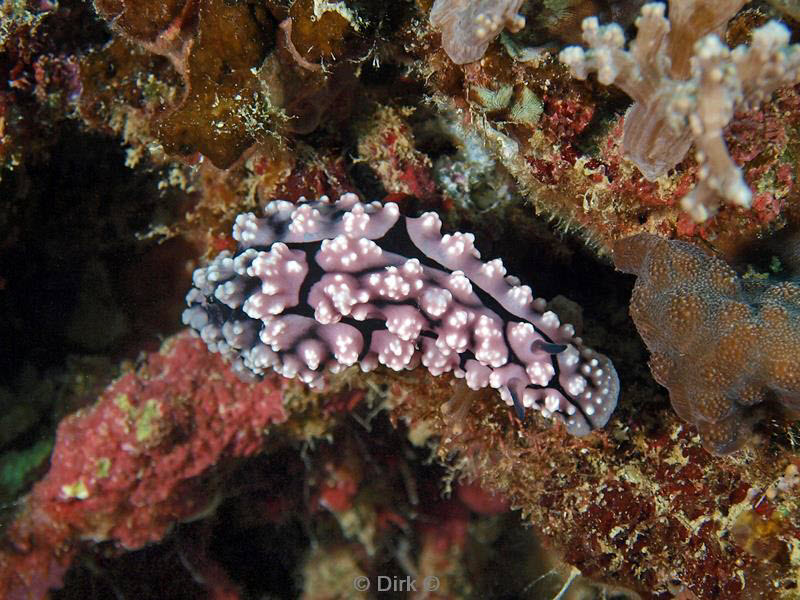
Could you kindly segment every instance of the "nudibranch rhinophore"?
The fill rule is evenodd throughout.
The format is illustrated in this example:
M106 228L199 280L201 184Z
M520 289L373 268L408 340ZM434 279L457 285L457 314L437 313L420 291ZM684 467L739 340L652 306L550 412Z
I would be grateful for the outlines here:
M502 400L514 406L521 419L526 407L562 419L570 433L580 436L606 424L616 405L619 385L616 372L609 358L584 346L571 325L561 323L542 298L534 298L530 287L507 275L501 260L481 261L471 233L441 234L441 219L432 211L415 218L401 216L396 203L360 203L356 195L347 193L334 202L323 196L318 201L270 201L262 219L249 212L237 216L232 234L240 245L236 253L222 252L207 266L195 270L183 322L199 332L211 351L221 353L240 374L262 376L269 368L286 377L296 377L314 387L323 385L325 369L335 372L357 363L366 372L381 364L395 370L413 369L422 364L433 376L451 371L473 389L496 387Z

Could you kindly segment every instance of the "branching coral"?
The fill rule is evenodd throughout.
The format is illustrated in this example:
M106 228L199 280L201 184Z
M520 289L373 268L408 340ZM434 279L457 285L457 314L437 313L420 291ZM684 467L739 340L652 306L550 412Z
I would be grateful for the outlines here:
M741 6L739 1L702 4L714 15L699 23L683 3L673 1L678 17L671 13L669 21L664 17L665 5L657 2L645 5L637 22L638 31L628 50L624 50L625 38L621 27L613 23L602 27L594 16L583 21L584 39L591 48L588 52L576 46L564 49L559 56L577 78L585 79L591 71L597 71L599 83L618 86L636 101L626 112L623 149L650 181L664 174L682 160L693 142L700 167L697 186L682 199L682 207L697 222L705 221L716 213L720 201L746 208L752 204L752 194L726 148L723 135L736 110L746 109L767 98L777 88L797 81L800 74L800 45L787 46L791 32L784 26L774 21L753 30L751 47L739 46L731 52L714 32L697 40L700 34L717 29ZM687 60L686 48L693 46L695 55Z
M705 447L716 453L726 453L738 448L746 441L754 406L766 400L776 400L794 410L800 409L800 366L796 358L800 353L800 327L796 318L800 312L800 286L790 283L769 285L760 281L743 280L725 263L704 253L698 248L685 242L665 240L651 234L639 234L615 244L614 257L617 268L638 276L629 309L640 333L651 352L650 366L656 380L669 389L672 404L679 416L698 427Z

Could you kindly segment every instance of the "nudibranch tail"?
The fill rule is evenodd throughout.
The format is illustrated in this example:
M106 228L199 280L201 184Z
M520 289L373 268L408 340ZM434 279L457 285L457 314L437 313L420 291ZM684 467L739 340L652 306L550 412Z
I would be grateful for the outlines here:
M250 212L236 217L233 237L240 243L236 253L222 252L208 266L195 270L183 322L197 331L212 351L222 353L243 376L262 376L269 368L286 377L296 377L312 386L323 386L325 369L335 372L357 363L366 372L381 364L397 371L424 366L433 375L451 372L474 390L490 386L522 417L527 407L562 420L571 434L582 435L606 424L616 405L619 386L616 371L608 358L584 346L571 325L563 324L529 288L507 274L501 260L482 261L471 233L441 234L441 218L431 211L416 218L402 217L396 203L361 203L354 194L344 194L334 203L325 196L316 201L271 201L260 219Z

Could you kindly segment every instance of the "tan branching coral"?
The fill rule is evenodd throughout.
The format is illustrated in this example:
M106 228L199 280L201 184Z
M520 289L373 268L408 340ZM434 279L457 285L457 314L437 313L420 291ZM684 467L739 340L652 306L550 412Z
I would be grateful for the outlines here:
M595 16L583 21L583 38L591 49L586 51L576 45L562 50L560 58L578 78L585 79L591 71L597 72L599 82L605 85L615 84L635 100L625 116L623 150L650 182L657 179L683 159L691 144L695 143L699 182L681 201L682 208L697 222L703 222L715 214L721 201L748 209L752 202L752 194L726 147L723 134L736 111L747 109L764 100L779 87L796 82L800 74L800 45L788 45L790 33L784 25L772 21L753 31L751 45L728 49L716 34L742 5L741 0L729 0L717 3L689 0L670 2L670 21L664 16L666 5L659 3L645 4L636 22L638 31L628 50L624 50L625 39L622 28L616 24L601 26ZM687 49L693 49L694 55L690 57Z
M465 64L481 59L489 45L505 27L514 32L521 30L525 25L525 18L517 13L524 0L436 0L430 14L430 24L442 29L442 45L451 60L457 64Z
M736 450L746 441L754 406L766 400L776 400L792 410L800 409L800 321L800 286L793 283L768 284L760 280L742 279L726 264L686 242L666 240L652 234L640 234L617 242L613 251L617 269L638 275L629 310L639 332L651 352L650 367L656 380L669 389L671 402L680 417L698 427L705 447L712 452L721 454Z

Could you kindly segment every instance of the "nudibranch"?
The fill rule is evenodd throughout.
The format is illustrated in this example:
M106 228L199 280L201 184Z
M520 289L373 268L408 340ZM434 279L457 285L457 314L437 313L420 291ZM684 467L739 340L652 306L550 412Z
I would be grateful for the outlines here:
M394 370L415 369L421 364L433 375L451 372L474 390L490 386L522 417L526 407L562 419L571 434L582 435L606 424L616 405L619 385L616 372L609 358L585 346L570 324L562 324L542 298L534 298L531 288L508 275L500 259L482 262L471 233L441 234L441 219L432 211L415 218L402 216L396 203L361 203L356 195L347 193L334 202L324 196L315 201L271 201L262 219L250 212L237 216L232 233L239 245L236 253L222 252L209 265L195 270L182 321L198 332L211 351L222 353L242 375L262 376L269 368L286 377L296 377L313 387L323 386L325 369L335 373L357 363L366 372L381 364Z

